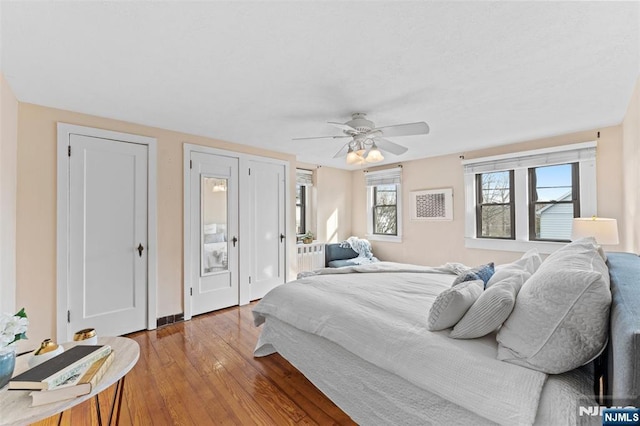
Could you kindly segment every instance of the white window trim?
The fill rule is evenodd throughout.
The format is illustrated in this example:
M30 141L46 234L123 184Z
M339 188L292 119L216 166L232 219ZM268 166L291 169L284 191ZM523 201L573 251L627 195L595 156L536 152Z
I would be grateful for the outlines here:
M312 197L314 196L313 191L314 187L311 185L301 185L305 187L305 225L306 231L300 234L296 233L296 238L301 238L309 232L311 232L316 235L313 215L312 214L313 210L312 206L314 205L312 201ZM295 227L297 232L297 221ZM296 184L297 187L300 184Z
M469 248L521 252L536 248L543 254L549 254L566 244L561 242L529 241L528 210L528 176L527 169L532 167L579 162L580 209L582 218L597 215L596 141L581 143L475 159L463 161L465 192L465 247ZM481 172L514 170L515 206L515 240L476 238L476 194L475 175Z
M375 241L401 243L402 241L402 235L403 223L402 219L403 215L402 204L402 190L401 177L400 182L396 184L396 198L397 220L397 235L389 235L373 234L373 186L366 186L367 194L367 233L365 236L368 240ZM367 172L369 176L374 176L379 177L386 175L391 175L396 176L402 172L394 168L371 172Z
M314 204L312 198L314 196L313 189L314 172L311 170L296 168L296 186L300 185L305 187L305 232L300 234L296 234L296 238L300 238L310 232L316 235L315 229L316 229L312 215L313 207ZM297 229L297 223L296 225L296 231Z

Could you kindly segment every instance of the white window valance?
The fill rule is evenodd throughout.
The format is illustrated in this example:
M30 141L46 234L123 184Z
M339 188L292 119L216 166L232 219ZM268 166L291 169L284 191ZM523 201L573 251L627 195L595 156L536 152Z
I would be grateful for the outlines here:
M401 184L402 170L401 166L395 168L369 172L365 172L365 181L367 186L388 185L397 185Z
M296 184L298 185L309 186L313 186L313 172L309 170L301 169L296 169Z
M465 174L473 174L507 170L514 170L523 168L538 167L548 165L563 164L595 159L597 142L594 141L537 150L526 151L510 154L467 160L462 161Z

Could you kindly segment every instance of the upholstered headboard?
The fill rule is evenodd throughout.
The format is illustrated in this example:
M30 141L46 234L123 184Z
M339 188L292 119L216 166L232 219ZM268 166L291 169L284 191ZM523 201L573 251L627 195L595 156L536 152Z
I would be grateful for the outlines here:
M325 265L329 267L337 267L353 265L356 264L352 262L348 262L348 260L358 257L358 253L349 247L340 247L340 243L329 243L325 245Z
M610 404L616 406L640 406L640 257L630 253L607 253L609 270L611 281L612 302L610 318L610 338L606 354L605 383L605 393L611 396Z

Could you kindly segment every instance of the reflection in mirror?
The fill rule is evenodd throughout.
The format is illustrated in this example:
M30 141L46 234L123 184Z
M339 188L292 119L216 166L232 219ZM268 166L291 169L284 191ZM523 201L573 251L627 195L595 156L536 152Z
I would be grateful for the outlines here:
M228 183L227 179L203 176L201 178L201 276L209 275L218 272L224 271L228 270L227 257L228 240L227 235L228 212L227 205L227 189Z

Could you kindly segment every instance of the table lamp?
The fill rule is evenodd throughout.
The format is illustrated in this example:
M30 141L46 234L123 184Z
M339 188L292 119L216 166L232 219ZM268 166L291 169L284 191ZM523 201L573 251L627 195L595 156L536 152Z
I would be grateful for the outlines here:
M604 245L615 245L619 244L617 221L617 219L594 217L588 218L573 218L573 224L571 238L572 241L586 237L594 237L599 244Z

